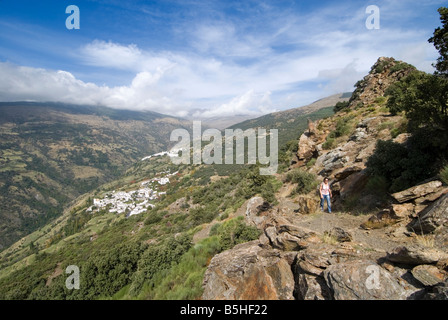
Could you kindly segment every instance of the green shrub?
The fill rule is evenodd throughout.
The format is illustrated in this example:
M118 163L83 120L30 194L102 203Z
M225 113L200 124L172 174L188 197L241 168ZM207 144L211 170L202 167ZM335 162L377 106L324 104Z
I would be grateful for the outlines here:
M390 186L389 189L390 192L397 192L408 188L430 177L435 174L435 162L438 157L427 141L428 137L424 134L419 134L411 137L408 142L407 146L402 145L391 141L386 141L378 140L375 152L368 160L366 164L368 173L372 176L381 176L385 178Z
M439 174L440 178L444 183L446 185L448 185L448 165L446 166L441 170Z
M354 127L353 118L355 117L351 116L348 116L338 120L334 134L336 138L348 135L351 133Z
M342 111L348 108L349 104L349 102L347 101L341 101L339 102L335 105L333 110L334 110L335 113Z
M334 138L329 135L326 140L322 145L322 148L325 150L329 150L335 147L336 142L335 138Z
M314 190L315 190L318 185L318 182L315 175L311 173L304 171L300 169L294 169L286 175L285 182L288 182L292 183L297 184L297 186L295 190L296 193L301 194L306 194Z
M374 102L377 104L382 105L387 101L387 98L383 96L377 96L379 97L375 98Z
M388 181L385 177L376 175L370 177L366 185L367 190L370 192L374 194L381 195L387 193L388 189L390 186Z
M311 159L306 165L309 169L310 168L314 166L316 162L317 159L315 158Z
M247 242L258 239L260 235L260 231L255 227L246 225L244 221L244 217L238 217L231 220L225 222L217 227L214 232L219 238L220 241L221 251L227 250L232 248L238 244Z

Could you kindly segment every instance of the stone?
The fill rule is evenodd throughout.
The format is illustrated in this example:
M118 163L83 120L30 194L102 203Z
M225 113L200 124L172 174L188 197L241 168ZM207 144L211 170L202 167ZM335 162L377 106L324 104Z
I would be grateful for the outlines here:
M431 288L429 292L425 295L424 300L448 300L448 280L446 281L438 284Z
M301 213L302 214L310 214L315 213L317 209L318 210L320 202L316 197L314 197L299 195L294 199L294 203L298 206L297 212Z
M430 205L424 210L420 212L417 218L409 227L415 231L420 231L424 233L429 233L434 231L442 226L448 226L448 194L444 196L436 202Z
M296 251L304 249L308 247L309 245L320 242L320 240L313 231L311 232L295 226L283 224L283 225L274 226L270 226L265 229L265 234L269 239L272 247L285 251Z
M392 197L400 203L407 202L419 198L424 197L432 193L437 192L442 185L442 181L433 181L419 185L413 187L403 191L392 194Z
M448 254L444 252L434 248L428 248L416 245L410 245L408 246L401 246L397 247L387 254L387 259L392 262L406 264L410 265L431 264L435 264L440 260L448 258Z
M308 133L312 135L315 134L316 134L316 128L315 124L312 120L308 118L307 121L308 129Z
M338 242L349 242L353 240L353 238L351 234L343 229L339 227L334 227L330 230L325 232L328 236L335 238Z
M351 141L359 142L360 141L367 138L368 136L366 130L367 129L361 128L357 128L353 134L349 139Z
M347 157L347 153L342 150L342 148L337 148L318 157L316 161L315 166L321 169L323 174L328 174L334 170L343 168L350 159Z
M357 124L357 128L368 128L371 121L375 120L376 119L378 118L376 117L369 117L371 118L366 118L362 120L362 121Z
M448 188L441 188L441 189L437 191L426 196L415 199L414 202L416 205L425 204L429 204L437 200L448 193Z
M439 283L444 281L446 277L446 275L439 270L436 266L430 265L420 265L415 267L414 267L411 272L414 277L425 286L433 286Z
M410 203L406 203L404 204L392 204L391 209L392 212L398 217L402 218L406 218L412 216L414 213L414 204Z
M358 191L363 189L367 182L369 177L367 173L366 173L364 169L363 171L357 172L351 175L345 179L340 181L339 183L340 187L340 189L339 193L342 200L344 200L347 196L352 195L357 193Z
M297 276L296 283L296 300L331 300L331 292L327 285L326 286L325 280L321 277L317 277L306 273L302 273Z
M360 260L336 264L329 267L324 271L324 277L328 286L332 291L335 300L404 300L408 298L409 294L399 283L399 282L391 273L384 269L373 261Z
M363 168L359 166L350 166L352 167L345 168L341 171L335 174L334 176L337 182L338 181L345 179L351 175L355 173L359 172L363 170Z
M357 156L355 158L355 162L364 162L374 153L376 146L376 140L368 144L365 148L361 149Z
M261 209L263 206L265 202L263 198L261 197L253 197L248 201L245 214L245 219L248 224L253 225L260 229L262 224L267 219L263 216L260 216Z
M362 224L361 225L362 228L366 230L379 229L395 224L401 221L402 219L393 212L392 210L388 209L384 209L376 214L372 215L367 221Z
M204 291L202 297L203 300L294 300L293 294L295 285L294 277L289 264L281 255L279 251L263 249L258 245L258 241L254 241L235 246L233 249L225 251L213 257L205 273L203 284Z
M393 142L397 143L402 144L406 143L408 140L412 135L408 133L403 133L401 134L400 134L396 137L393 139Z
M320 141L318 139L316 135L315 131L308 131L304 133L303 133L299 139L298 147L297 156L299 160L308 160L312 158L317 155L316 148L316 147Z

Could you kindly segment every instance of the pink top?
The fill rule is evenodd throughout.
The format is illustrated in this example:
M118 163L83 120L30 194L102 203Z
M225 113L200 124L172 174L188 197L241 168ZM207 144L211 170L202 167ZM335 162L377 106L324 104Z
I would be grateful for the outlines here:
M328 183L327 184L323 183L321 185L321 194L324 195L329 195L330 193L330 187Z

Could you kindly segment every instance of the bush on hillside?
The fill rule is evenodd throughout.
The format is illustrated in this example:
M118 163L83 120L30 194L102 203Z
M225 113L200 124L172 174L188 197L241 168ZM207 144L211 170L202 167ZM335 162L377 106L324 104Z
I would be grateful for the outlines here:
M299 194L306 194L316 189L318 185L318 181L317 180L316 175L305 171L301 169L295 169L286 174L285 182L293 183L297 185L295 192Z
M447 184L448 186L448 165L446 166L441 170L439 174L440 178L446 186Z

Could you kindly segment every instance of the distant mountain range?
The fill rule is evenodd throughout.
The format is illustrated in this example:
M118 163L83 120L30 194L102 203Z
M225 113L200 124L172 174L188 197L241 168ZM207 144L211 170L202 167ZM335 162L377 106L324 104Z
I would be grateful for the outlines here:
M13 102L1 102L0 108L0 250L28 233L45 224L51 219L61 214L65 205L80 195L120 175L131 165L145 156L168 148L170 132L177 128L189 128L189 121L156 113L113 109L105 107L63 104L59 103Z

